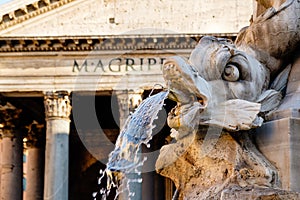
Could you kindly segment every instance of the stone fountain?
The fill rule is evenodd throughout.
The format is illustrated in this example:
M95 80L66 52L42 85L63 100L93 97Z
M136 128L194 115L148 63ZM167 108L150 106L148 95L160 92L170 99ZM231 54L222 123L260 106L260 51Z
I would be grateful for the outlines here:
M174 142L162 147L156 166L157 172L173 181L177 187L176 198L183 199L300 199L298 192L283 189L281 182L282 175L280 174L284 169L278 169L278 164L267 159L257 148L254 138L260 140L256 128L261 126L263 122L280 112L280 109L292 107L300 107L298 96L293 96L287 87L298 88L295 80L299 80L293 72L299 72L299 54L295 54L300 48L300 0L274 1L257 1L262 5L271 6L259 16L253 20L250 26L241 30L234 44L226 39L210 37L203 37L191 54L189 60L178 57L172 57L165 62L163 70L164 79L170 90L169 98L177 102L177 106L168 114L168 122ZM286 92L290 95L285 97Z
M144 102L134 115L129 118L118 139L115 151L111 153L107 174L110 180L114 179L111 174L117 171L136 170L140 165L141 161L135 156L140 144L151 139L151 124L166 97L178 103L168 114L168 124L171 129L172 142L162 147L156 165L156 171L174 182L177 189L173 199L300 199L300 195L286 187L282 187L282 170L274 160L267 159L259 150L256 144L260 137L256 130L267 121L281 114L290 107L299 109L300 103L298 96L300 60L299 54L300 40L300 0L259 0L258 4L266 7L265 11L253 20L250 26L241 30L237 37L235 43L223 38L203 37L191 54L189 60L176 56L170 58L164 63L163 72L167 90ZM153 113L144 111L146 107L151 105ZM140 127L134 131L131 127ZM153 102L157 102L157 110ZM128 170L127 166L134 166ZM110 182L109 185L117 185Z

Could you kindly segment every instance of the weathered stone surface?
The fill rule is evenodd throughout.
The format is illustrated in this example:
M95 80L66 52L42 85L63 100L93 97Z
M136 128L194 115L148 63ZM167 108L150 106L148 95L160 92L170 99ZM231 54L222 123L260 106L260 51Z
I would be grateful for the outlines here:
M300 192L300 186L299 182L300 170L299 172L300 164L300 158L299 154L300 146L300 138L299 134L300 124L300 118L284 118L282 119L276 120L265 123L264 125L256 130L256 142L260 151L278 168L279 175L281 180L283 189L295 191Z
M243 199L252 200L296 200L300 199L300 197L299 193L289 192L288 192L284 190L269 188L249 187L243 188L233 187L222 191L221 198L221 200L238 200Z
M21 7L26 7L29 3L23 5L15 4L20 6L16 8L11 5L10 9L0 9L0 20L11 15L12 20L2 20L7 23L0 24L0 34L3 36L19 36L46 35L50 36L59 35L106 35L127 34L138 33L136 34L155 33L159 34L170 33L232 33L237 32L248 23L251 16L252 8L252 1L242 2L238 0L227 0L226 3L222 3L218 0L206 1L180 0L174 1L170 0L158 1L159 0L152 1L142 0L136 3L130 0L117 0L113 1L107 0L78 0L74 1L70 0L60 0L59 4L55 2L40 8L37 5L37 10L15 19L15 11ZM58 4L56 8L54 4Z
M278 190L281 186L277 170L258 150L249 136L251 132L242 131L261 125L261 117L279 107L291 67L291 61L286 59L296 51L300 40L299 17L300 2L295 0L282 1L262 1L263 3L275 6L268 9L260 16L255 19L251 25L240 32L234 45L223 38L203 37L191 54L188 62L175 56L167 61L163 68L164 78L170 89L169 98L177 102L177 106L169 113L168 124L171 128L171 134L177 141L162 148L156 166L159 173L173 180L179 192L179 199L289 199L300 197L295 193ZM286 151L293 159L289 160L289 166L297 165L298 156L291 151ZM297 135L291 143L289 136L277 143L288 141L288 146L297 148ZM198 125L214 130L201 137L206 131L195 134L199 129ZM273 144L266 134L265 140L267 145ZM254 188L255 194L250 193L246 188ZM297 183L292 177L288 183ZM278 161L284 158L285 154L279 158L274 160ZM298 130L297 122L292 129ZM275 138L280 138L279 134L276 134ZM249 100L249 104L242 103ZM260 105L255 106L255 102ZM219 130L214 127L219 126Z
M284 67L291 62L289 56L294 54L299 44L300 38L299 29L300 31L300 2L296 0L287 0L283 2L279 0L269 1L276 7L271 7L268 9L261 15L247 28L241 30L235 42L238 49L246 52L256 58L261 63L268 68L273 76Z
M69 53L61 52L56 53L52 52L45 52L38 55L30 51L25 57L23 53L1 53L0 66L1 71L0 78L0 90L3 92L10 92L15 91L22 92L62 90L71 91L99 91L136 89L140 88L145 89L152 89L153 85L157 83L163 84L163 80L161 73L162 58L165 58L177 53L183 56L187 56L187 50L177 50L170 53L163 50L158 50L154 53L151 51L126 51L102 51L73 53L70 56ZM126 58L135 59L135 65L126 66ZM75 64L75 60L78 65Z
M248 137L247 133L242 133L241 138L237 140L228 133L223 132L220 138L205 139L205 134L198 133L196 136L192 134L175 143L167 145L162 148L156 164L157 171L162 175L167 177L174 181L176 187L180 192L179 199L220 199L223 192L230 188L234 185L238 188L242 188L250 186L263 187L267 188L278 187L280 183L278 179L276 169L265 159L263 155L258 152Z
M264 123L263 126L256 130L256 142L260 150L269 160L275 164L278 169L283 189L300 192L299 174L300 160L299 154L300 146L299 147L300 141L299 133L300 125L300 114L299 110L300 106L300 83L299 79L300 67L300 51L298 50L293 57L294 60L292 66L287 85L286 94L279 108L267 116L268 122Z

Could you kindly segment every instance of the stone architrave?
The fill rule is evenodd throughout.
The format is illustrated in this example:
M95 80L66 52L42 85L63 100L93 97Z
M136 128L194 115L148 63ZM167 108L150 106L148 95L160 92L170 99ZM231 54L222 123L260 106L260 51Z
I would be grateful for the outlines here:
M23 156L22 141L22 136L18 128L18 118L21 111L9 103L7 103L4 106L0 105L0 133L2 138L1 145L1 188L0 190L1 200L5 200L9 199L20 200L22 199L22 179L23 165L22 160Z
M44 199L59 200L68 200L68 185L69 177L68 179L69 167L69 143L70 117L71 107L69 97L69 93L66 91L61 91L57 92L46 92L44 98L45 111L46 119L46 143L45 166L44 196Z
M25 199L30 199L43 200L43 187L44 183L43 183L45 153L45 143L44 124L40 124L34 120L28 127L28 132L25 138L25 147L27 152L26 181L26 189L24 193Z
M142 96L143 90L134 91L130 91L120 90L121 91L116 91L116 94L119 107L120 121L120 129L122 129L127 119L131 112L135 112L134 111L139 105L142 101ZM135 194L131 199L133 200L137 200L142 199L142 185L143 184L134 182L134 183L129 184L129 185L131 192ZM142 176L134 173L129 173L131 174L126 174L126 178L131 179L138 179ZM127 191L126 190L120 194L119 197L120 200L127 200L129 195Z

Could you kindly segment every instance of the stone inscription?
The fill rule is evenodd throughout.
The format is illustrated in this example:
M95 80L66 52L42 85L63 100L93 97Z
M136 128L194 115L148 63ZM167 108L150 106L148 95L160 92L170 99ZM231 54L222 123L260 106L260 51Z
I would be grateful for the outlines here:
M154 71L161 70L164 62L166 58L159 58L151 57L143 58L145 57L135 58L131 58L115 57L117 58L107 59L92 59L78 60L74 59L73 65L72 68L72 72L77 72L96 73L115 72L144 71Z

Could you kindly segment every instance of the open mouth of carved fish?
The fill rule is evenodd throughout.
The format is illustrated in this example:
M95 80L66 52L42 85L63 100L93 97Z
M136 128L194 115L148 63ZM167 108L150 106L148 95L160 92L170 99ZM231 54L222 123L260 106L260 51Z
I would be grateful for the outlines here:
M176 136L179 129L185 129L194 130L196 126L198 126L200 118L200 114L207 108L210 97L210 88L206 80L205 80L199 76L198 71L193 68L185 59L178 56L170 57L164 64L163 69L163 76L165 80L169 90L168 98L178 103L169 113L167 120L169 126L175 134L170 136L176 139L180 138ZM181 133L180 135L182 136L185 134Z
M204 79L199 76L197 71L182 58L177 56L169 58L164 64L163 69L163 76L168 86L170 91L168 98L179 103L182 105L191 104L197 101L201 104L203 109L207 107L210 95L209 85Z

